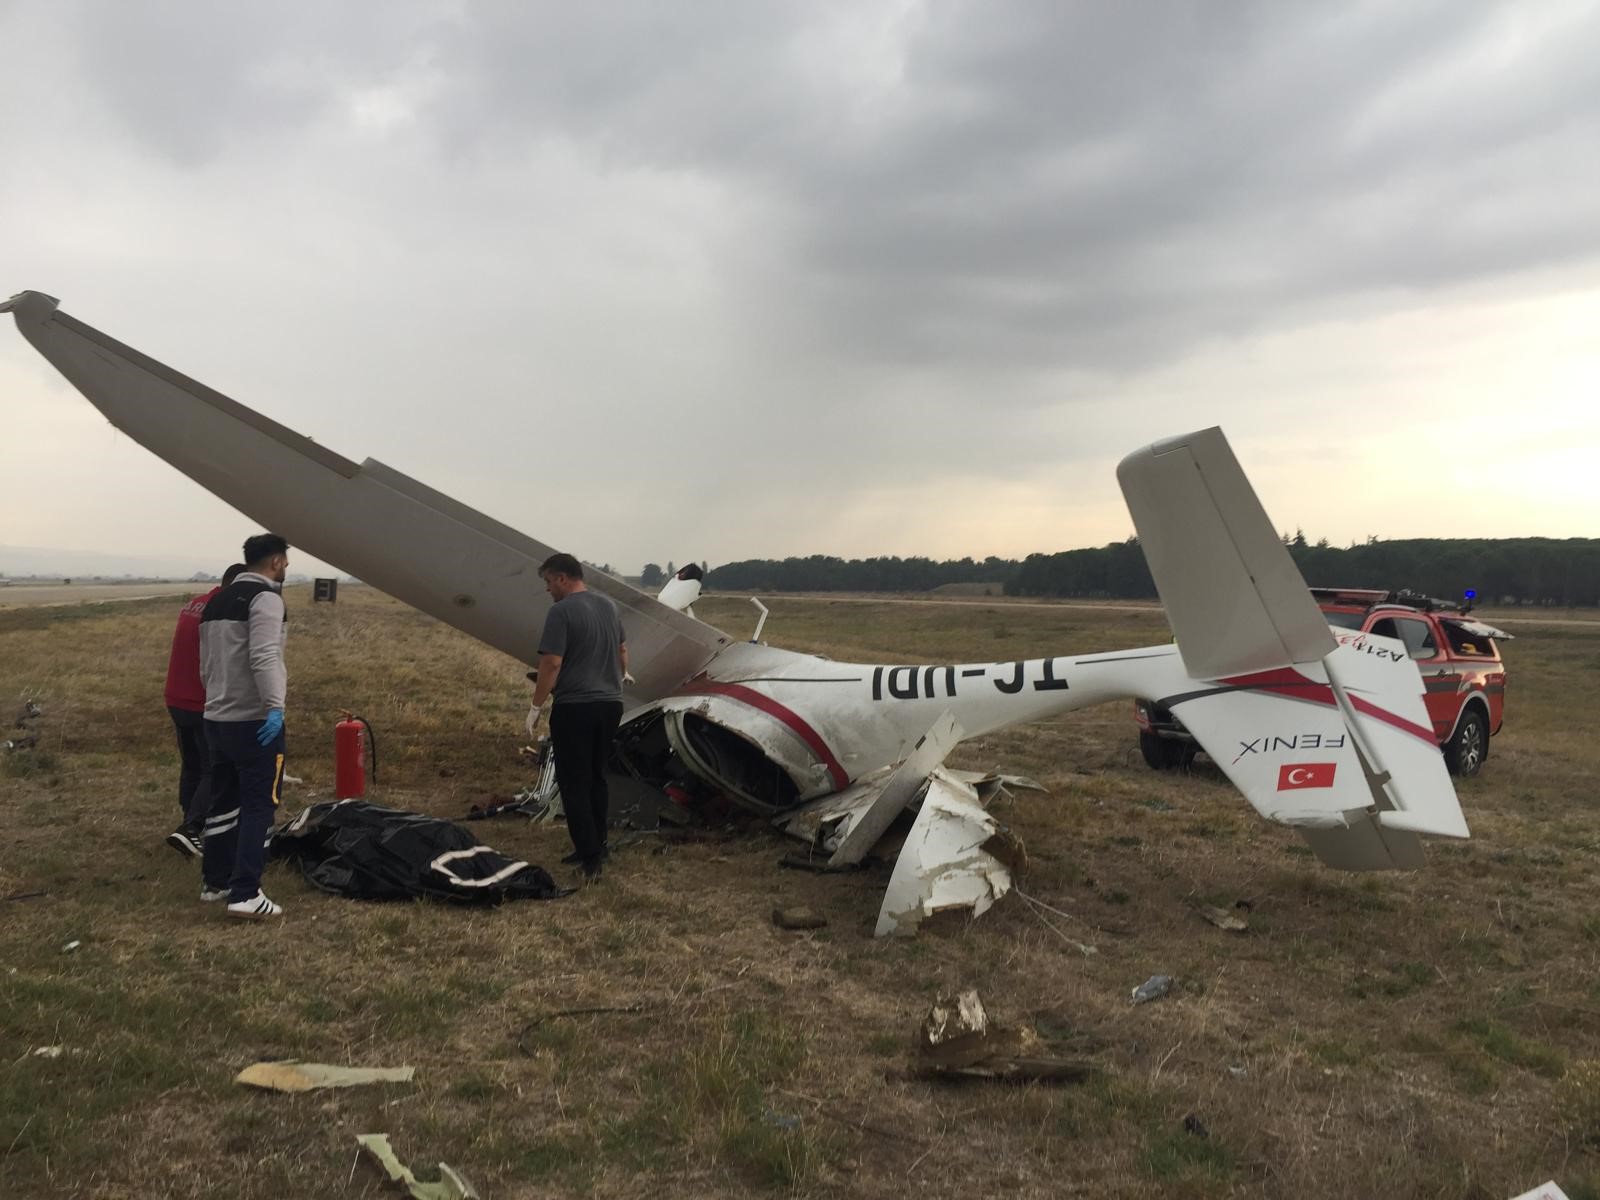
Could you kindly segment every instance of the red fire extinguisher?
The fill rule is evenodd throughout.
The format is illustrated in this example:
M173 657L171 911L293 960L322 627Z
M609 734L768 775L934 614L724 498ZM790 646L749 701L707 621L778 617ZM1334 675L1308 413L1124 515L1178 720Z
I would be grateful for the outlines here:
M375 739L367 720L342 709L342 719L336 725L334 731L335 763L335 800L365 797L367 784L366 772L369 746L371 750L373 781L377 780L377 763Z

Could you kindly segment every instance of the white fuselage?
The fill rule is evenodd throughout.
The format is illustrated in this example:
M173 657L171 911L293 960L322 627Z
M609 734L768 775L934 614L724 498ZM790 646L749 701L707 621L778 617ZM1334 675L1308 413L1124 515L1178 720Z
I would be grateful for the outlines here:
M945 711L955 717L964 739L1120 698L1154 698L1182 690L1189 680L1174 644L1097 655L1053 657L1009 662L944 665L879 665L844 663L760 645L739 642L720 652L703 672L671 696L633 710L624 716L624 725L652 712L693 712L752 743L791 776L801 801L838 790L866 774L899 763Z

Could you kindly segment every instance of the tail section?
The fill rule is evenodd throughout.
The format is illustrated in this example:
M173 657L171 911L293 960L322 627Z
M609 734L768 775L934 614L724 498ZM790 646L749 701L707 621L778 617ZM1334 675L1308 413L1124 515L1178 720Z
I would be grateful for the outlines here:
M1465 837L1469 834L1424 707L1421 675L1399 641L1367 635L1334 636L1220 431L1214 428L1154 444L1125 458L1117 472L1193 688L1156 700L1173 711L1262 816L1298 828L1321 860L1331 866L1354 870L1421 866L1420 834Z
M1368 637L1340 646L1327 660L1239 674L1197 684L1192 692L1161 698L1262 816L1297 829L1325 864L1350 871L1422 866L1420 834L1467 837L1468 831L1425 710L1421 677L1398 640Z
M1213 428L1156 443L1126 457L1118 466L1118 476L1146 558L1189 673L1196 678L1212 678L1320 659L1335 648L1329 628L1219 428Z

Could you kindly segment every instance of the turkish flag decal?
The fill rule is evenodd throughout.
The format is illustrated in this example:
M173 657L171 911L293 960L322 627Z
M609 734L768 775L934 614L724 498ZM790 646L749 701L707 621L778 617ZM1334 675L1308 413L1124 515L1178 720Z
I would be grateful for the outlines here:
M1277 786L1278 791L1294 790L1308 788L1328 788L1333 787L1337 763L1303 763L1283 765L1280 769Z

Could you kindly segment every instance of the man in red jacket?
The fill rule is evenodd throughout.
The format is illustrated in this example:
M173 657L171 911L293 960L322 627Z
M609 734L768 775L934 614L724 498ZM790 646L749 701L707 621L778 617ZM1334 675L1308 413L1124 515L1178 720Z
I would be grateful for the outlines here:
M205 736L203 714L206 696L200 673L199 650L201 615L207 602L244 570L243 564L233 564L223 573L221 586L188 601L179 614L170 653L164 700L175 726L181 761L178 796L183 818L177 829L166 837L166 843L185 856L200 857L203 851L201 832L211 799L209 752Z

